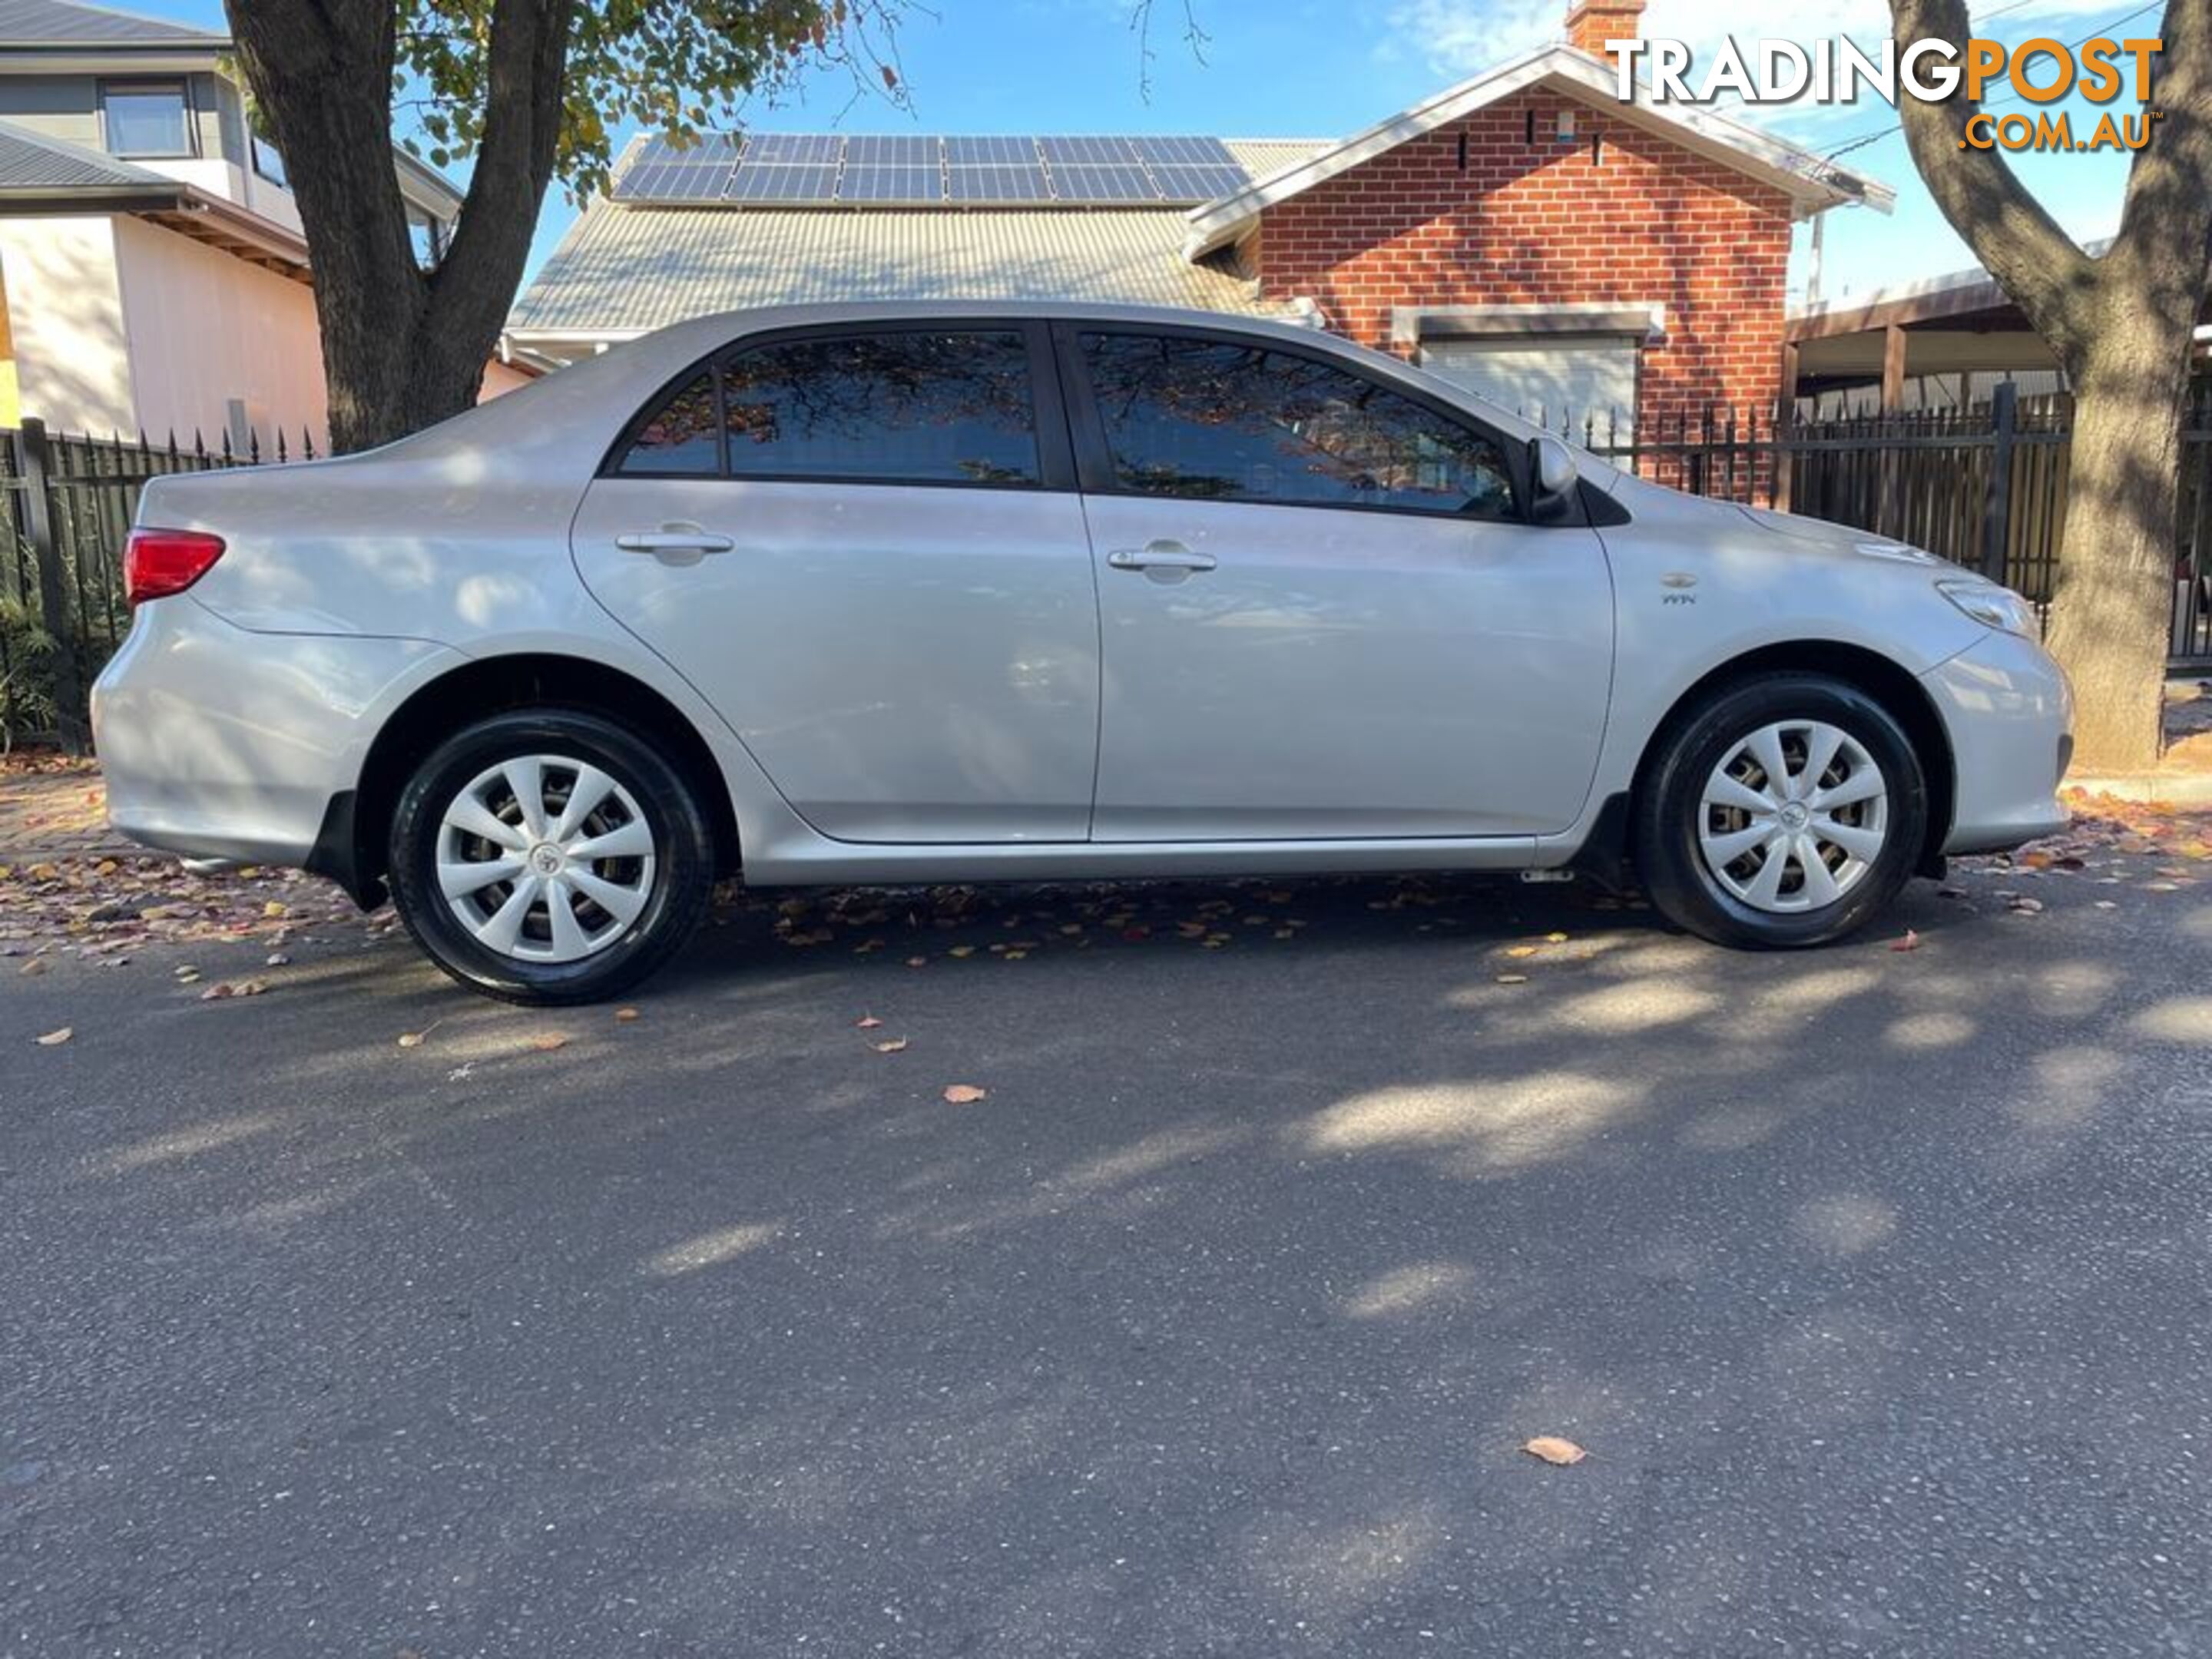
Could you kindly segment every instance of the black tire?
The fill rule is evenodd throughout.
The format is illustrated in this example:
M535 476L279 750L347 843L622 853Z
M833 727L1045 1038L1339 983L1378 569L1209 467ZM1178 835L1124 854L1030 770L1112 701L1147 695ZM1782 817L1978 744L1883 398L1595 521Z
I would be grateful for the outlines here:
M1713 943L1744 949L1801 949L1825 945L1857 932L1892 903L1921 860L1929 811L1924 771L1909 736L1880 702L1846 683L1814 673L1776 673L1723 687L1662 731L1636 801L1632 851L1654 907L1676 925ZM1782 914L1746 902L1709 866L1698 832L1708 779L1747 738L1771 725L1816 720L1840 730L1870 757L1887 787L1885 837L1880 850L1838 898L1820 907ZM1805 884L1801 865L1796 876L1800 896Z
M443 743L417 766L401 796L391 827L388 853L392 889L398 913L418 945L454 980L486 995L511 1002L547 1006L588 1003L613 996L646 979L680 948L697 926L709 902L715 863L711 823L680 770L647 743L601 716L555 708L505 713L465 729ZM567 961L531 960L490 948L477 937L441 890L437 867L447 811L482 774L510 760L550 755L599 768L635 804L652 837L652 861L613 860L575 866L588 874L623 878L645 896L642 907L625 927L611 913L581 902L570 914L604 918L590 954ZM491 909L514 884L494 884L476 902ZM552 917L526 909L523 927L549 933ZM541 805L561 789L559 768L548 768ZM618 823L629 816L617 797L609 797Z

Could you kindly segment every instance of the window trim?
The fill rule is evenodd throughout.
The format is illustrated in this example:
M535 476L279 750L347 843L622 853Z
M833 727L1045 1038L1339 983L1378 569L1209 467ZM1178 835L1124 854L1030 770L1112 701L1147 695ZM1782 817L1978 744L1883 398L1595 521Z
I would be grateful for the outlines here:
M1386 514L1433 522L1506 525L1527 528L1573 527L1586 522L1579 511L1540 522L1530 519L1526 505L1531 499L1528 445L1426 390L1375 374L1341 353L1297 340L1196 325L1068 319L1054 319L1052 331L1061 360L1082 487L1086 495L1215 507L1259 507ZM1449 512L1377 503L1201 498L1122 487L1082 351L1081 334L1126 335L1143 338L1172 337L1272 352L1322 364L1395 395L1496 445L1504 459L1513 490L1513 511L1505 516L1480 515L1467 507Z
M189 76L101 76L97 80L97 98L101 143L105 153L120 159L169 160L198 159L202 154L197 109ZM122 150L114 146L108 107L112 94L143 94L171 89L177 93L182 111L185 148L176 150Z
M653 481L673 480L907 489L939 489L1000 492L1074 492L1078 486L1065 388L1046 319L1031 317L924 317L797 325L740 336L690 363L659 386L624 424L603 456L594 478ZM732 472L730 469L723 372L729 361L745 352L808 339L842 339L890 334L1012 334L1023 340L1030 381L1038 473L1036 480L996 482L811 473ZM714 471L629 473L620 465L645 424L695 377L708 374L715 402L717 428L722 435Z

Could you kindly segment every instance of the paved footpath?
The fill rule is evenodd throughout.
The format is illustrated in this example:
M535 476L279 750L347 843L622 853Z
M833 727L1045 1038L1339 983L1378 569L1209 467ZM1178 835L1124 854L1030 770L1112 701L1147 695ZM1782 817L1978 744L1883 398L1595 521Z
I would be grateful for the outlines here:
M96 769L88 763L52 762L33 767L17 763L0 766L0 864L19 865L70 857L96 857L131 850L130 843L106 825L104 792Z

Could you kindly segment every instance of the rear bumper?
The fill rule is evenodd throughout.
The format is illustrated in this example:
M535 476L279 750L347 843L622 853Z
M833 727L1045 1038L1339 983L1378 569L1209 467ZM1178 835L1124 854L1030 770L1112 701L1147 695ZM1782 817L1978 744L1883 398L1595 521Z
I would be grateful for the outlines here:
M409 689L459 654L427 641L353 636L247 633L222 620L186 594L142 606L129 636L94 686L91 713L112 825L136 842L193 857L295 866L309 864L333 798L353 788L380 719Z
M1952 823L1942 852L1953 855L2007 850L2064 828L2070 817L2056 793L2071 756L2074 696L2064 673L2039 645L2018 636L1993 631L1979 642L1926 674L1922 679L1948 730L1954 762L1954 791Z

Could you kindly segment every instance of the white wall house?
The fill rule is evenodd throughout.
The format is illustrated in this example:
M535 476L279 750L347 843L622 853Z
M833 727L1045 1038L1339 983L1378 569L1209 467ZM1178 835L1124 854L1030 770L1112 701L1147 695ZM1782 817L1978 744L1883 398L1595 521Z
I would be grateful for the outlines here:
M229 76L227 36L68 0L0 0L0 426L34 415L57 430L218 443L225 434L241 447L248 432L325 443L326 399L307 252L279 157L249 131L240 88ZM440 258L461 202L459 191L434 170L403 157L399 179L425 264ZM485 396L519 385L530 371L494 362L486 371Z

